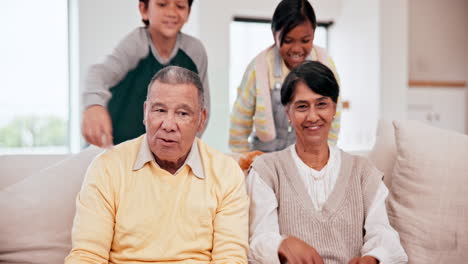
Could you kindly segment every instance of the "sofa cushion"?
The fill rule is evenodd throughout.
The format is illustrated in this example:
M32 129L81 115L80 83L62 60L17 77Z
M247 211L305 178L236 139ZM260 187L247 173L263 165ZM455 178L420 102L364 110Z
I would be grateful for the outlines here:
M75 200L90 161L102 151L94 146L80 153L74 155L15 184L9 186L0 191L0 210L1 214L0 221L0 263L63 263L65 257L71 249L71 230L75 209Z
M399 232L402 244L409 257L409 263L465 263L468 257L468 201L465 190L468 185L468 136L432 127L416 121L394 121L397 157L393 172L388 203L388 213L391 224Z
M1 190L24 179L25 178L30 175L36 173L42 169L52 165L70 156L70 154L50 155L30 154L32 155L0 155L0 171L1 169L0 178L0 190Z

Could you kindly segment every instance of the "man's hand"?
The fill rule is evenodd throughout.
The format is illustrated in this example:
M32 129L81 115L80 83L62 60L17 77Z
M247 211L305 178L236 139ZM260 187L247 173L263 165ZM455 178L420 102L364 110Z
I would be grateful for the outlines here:
M98 105L94 105L87 108L83 114L82 131L84 137L86 141L90 144L105 148L113 146L112 127L112 122L109 114L106 108L102 106Z
M297 238L293 237L288 237L282 241L278 250L279 257L282 262L287 261L288 264L322 264L324 263L321 257L315 249L303 241Z
M350 264L376 264L380 262L375 258L371 256L364 256L362 257L356 257L352 259L349 263Z

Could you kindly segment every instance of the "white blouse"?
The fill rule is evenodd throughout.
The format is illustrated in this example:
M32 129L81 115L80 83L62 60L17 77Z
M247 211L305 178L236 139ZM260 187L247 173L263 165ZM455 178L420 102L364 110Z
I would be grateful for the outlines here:
M250 211L249 263L272 264L279 264L278 249L285 236L280 236L277 209L278 205L275 193L263 180L255 170L251 169L246 181L247 189L251 200ZM366 233L364 237L364 244L361 250L361 254L376 257L382 264L403 263L408 262L406 254L401 246L398 233L390 226L385 205L385 200L389 192L382 181L370 208L364 226ZM313 169L306 165L299 157L295 149L295 145L290 145L289 149L298 170L316 210L321 210L323 205L332 191L338 177L341 165L341 159L340 150L336 147L329 147L330 157L326 166L319 171Z

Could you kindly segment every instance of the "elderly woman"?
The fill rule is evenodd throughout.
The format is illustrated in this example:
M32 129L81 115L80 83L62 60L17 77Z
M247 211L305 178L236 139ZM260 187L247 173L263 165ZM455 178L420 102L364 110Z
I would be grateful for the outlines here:
M307 61L290 71L281 88L281 102L284 106L291 126L295 129L296 143L281 151L265 154L257 158L253 163L247 179L248 192L251 198L250 217L250 250L249 257L252 263L278 263L285 261L289 264L302 263L325 263L329 264L358 263L407 263L407 257L400 243L398 234L389 224L384 202L389 192L381 180L383 175L364 158L348 154L336 147L329 145L327 141L336 110L339 93L339 87L332 71L319 62Z

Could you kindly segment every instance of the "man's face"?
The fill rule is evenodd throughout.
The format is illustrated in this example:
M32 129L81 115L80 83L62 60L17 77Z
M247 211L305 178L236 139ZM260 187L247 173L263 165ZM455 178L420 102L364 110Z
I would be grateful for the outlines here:
M190 150L197 133L202 131L206 120L206 110L201 108L201 102L199 102L198 89L192 84L170 84L157 81L153 83L147 100L144 105L144 121L146 129L148 143L153 154L160 160L170 162L179 162L185 159Z

